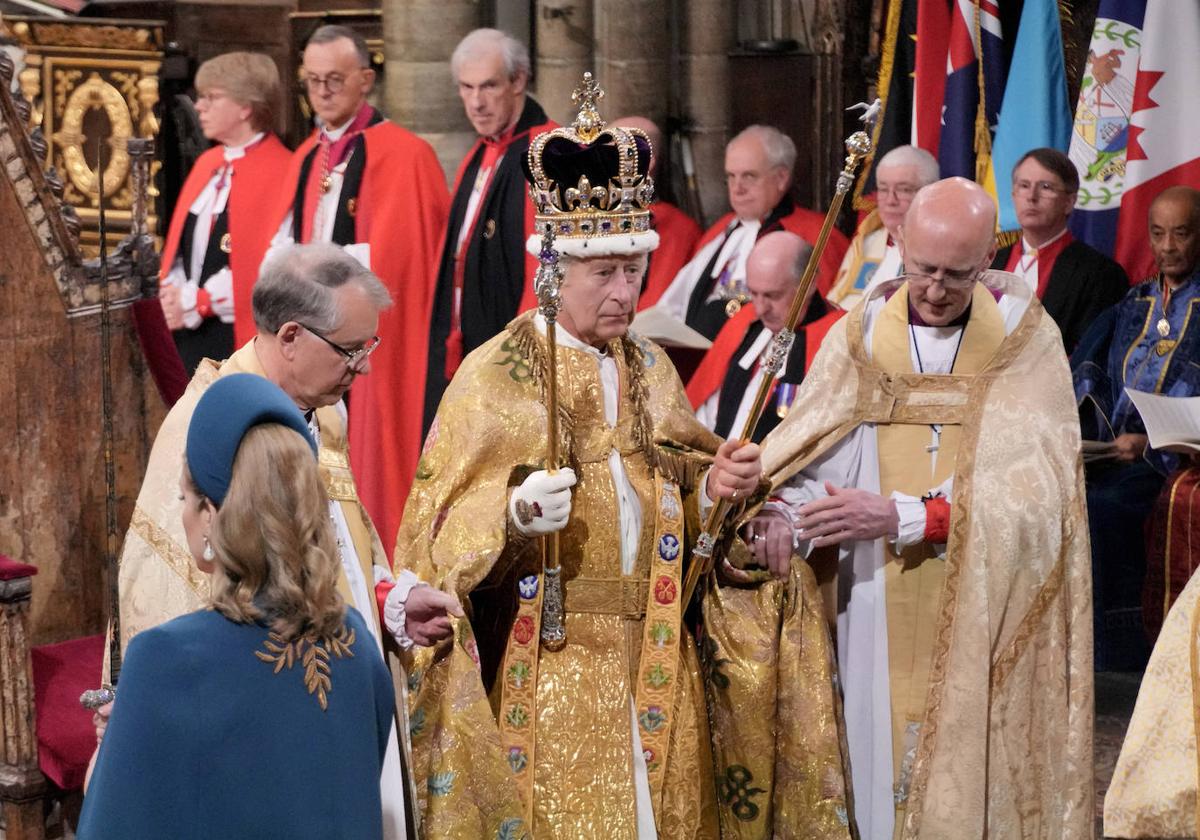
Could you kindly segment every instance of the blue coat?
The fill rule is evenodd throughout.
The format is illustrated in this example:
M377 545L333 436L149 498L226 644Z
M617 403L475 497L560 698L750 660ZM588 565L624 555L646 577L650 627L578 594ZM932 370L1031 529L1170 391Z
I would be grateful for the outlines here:
M380 773L395 710L391 679L369 629L355 609L347 608L346 626L355 636L345 656L328 655L327 709L307 687L321 671L308 674L302 658L276 672L267 648L268 632L264 626L237 624L212 611L197 611L140 633L129 644L115 704L84 804L77 836L82 840L147 840L201 838L353 838L359 840L381 837Z
M1119 303L1098 317L1084 335L1071 358L1075 391L1080 407L1084 439L1110 440L1123 433L1145 434L1145 428L1125 390L1129 388L1179 397L1200 395L1200 311L1200 275L1199 271L1171 295L1166 315L1171 326L1169 337L1177 342L1169 351L1159 354L1156 349L1160 340L1155 324L1163 317L1161 285L1157 278L1145 281L1132 288ZM1173 470L1179 458L1169 453L1151 452L1147 459L1163 473Z

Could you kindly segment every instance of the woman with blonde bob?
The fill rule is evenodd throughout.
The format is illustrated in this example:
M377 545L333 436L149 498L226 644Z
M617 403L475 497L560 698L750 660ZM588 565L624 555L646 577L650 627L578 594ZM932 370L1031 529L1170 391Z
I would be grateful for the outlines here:
M198 402L189 429L181 488L188 548L199 569L211 575L211 607L141 632L129 642L116 700L95 763L77 834L81 840L201 837L377 838L382 836L379 778L395 708L390 677L362 616L344 604L336 586L338 549L307 423L283 391L264 378L236 373L214 382Z
M231 51L202 63L195 78L197 115L206 138L218 144L201 155L187 177L176 203L161 258L160 297L163 311L189 376L204 357L222 360L254 335L250 293L273 232L270 218L262 210L263 197L273 195L286 171L291 153L271 131L280 103L280 76L272 58L258 53Z

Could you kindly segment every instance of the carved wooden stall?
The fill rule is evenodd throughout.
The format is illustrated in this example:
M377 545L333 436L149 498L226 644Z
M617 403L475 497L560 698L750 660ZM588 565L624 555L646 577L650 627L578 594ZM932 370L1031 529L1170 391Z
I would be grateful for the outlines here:
M79 217L62 199L66 189L55 172L41 169L49 152L40 127L29 133L30 103L8 93L14 65L0 53L0 227L5 233L0 259L0 401L7 409L9 440L0 463L0 789L8 840L43 837L43 798L62 791L41 772L71 788L82 779L77 756L89 750L90 715L78 707L76 686L99 681L100 636L106 623L105 514L106 494L101 413L100 267L98 261L84 262L77 244ZM110 355L118 528L122 534L128 522L162 407L151 389L128 307L146 293L158 268L148 236L124 242L107 266L111 330ZM83 159L74 183L85 203L101 176ZM37 647L59 670L49 675L30 668L30 646ZM52 719L42 719L49 709L44 689L61 698ZM116 159L124 141L115 137L104 155ZM138 174L145 175L149 149L141 151ZM83 653L87 662L67 661ZM36 709L34 683L40 687ZM77 759L65 764L71 750Z
M18 72L22 95L33 103L31 127L40 126L49 142L42 157L43 168L54 167L63 175L64 200L76 208L83 224L79 244L85 256L96 256L98 243L97 178L94 144L86 139L98 135L113 137L112 154L104 172L104 196L108 197L110 233L118 237L130 232L133 198L130 161L124 142L130 138L155 138L159 128L154 109L159 99L158 75L163 56L163 25L160 21L26 18L4 17L6 29L25 51L25 66ZM157 222L152 213L148 223L154 231Z

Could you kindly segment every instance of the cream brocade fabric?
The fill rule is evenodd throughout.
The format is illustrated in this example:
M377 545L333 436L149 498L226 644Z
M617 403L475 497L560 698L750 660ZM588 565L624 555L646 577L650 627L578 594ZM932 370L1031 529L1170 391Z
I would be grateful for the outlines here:
M718 441L694 420L673 367L659 349L635 337L609 344L622 384L617 426L610 430L603 422L601 387L595 360L578 350L559 346L559 384L566 461L578 471L571 518L561 537L566 599L567 646L556 654L542 649L537 663L532 826L527 826L508 762L526 758L505 752L495 714L502 675L495 674L513 624L518 579L540 569L539 545L509 531L506 514L508 491L545 460L546 422L538 373L544 342L526 314L468 357L448 389L426 443L397 541L396 563L456 594L471 608L470 621L458 622L455 641L418 652L411 682L414 765L424 837L449 838L535 838L636 838L630 705L638 672L648 571L654 542L654 467L682 486L688 534L694 538L698 514L694 487ZM654 817L662 840L727 837L848 838L840 741L832 687L832 658L810 573L808 610L778 584L728 593L734 616L713 618L730 645L702 667L687 631L675 634L680 660L666 767L662 802ZM633 574L622 580L616 499L606 455L615 446L644 511L639 553ZM712 733L704 697L714 669L735 689L721 693ZM634 392L643 387L652 432L652 460L637 429ZM602 606L577 587L586 578L592 588L638 593ZM778 727L784 715L804 726ZM802 675L812 680L790 690Z
M1196 658L1200 616L1200 573L1193 575L1166 617L1144 674L1134 710L1104 803L1104 836L1123 838L1195 838L1198 832L1197 794L1198 778L1197 731L1200 724L1200 661Z
M1078 423L1069 374L1058 331L1037 301L1032 301L1019 324L976 376L951 376L887 373L871 361L863 347L863 304L831 329L786 420L765 440L764 467L777 487L862 423L942 423L950 410L959 414L962 430L954 471L954 499L944 583L938 605L929 682L901 836L905 838L1090 838L1093 833L1092 747L1093 699L1090 562Z
M199 570L189 552L183 528L179 485L188 426L196 404L208 386L219 377L234 373L265 375L251 341L222 364L204 359L186 390L167 415L156 436L129 529L122 548L119 573L122 649L136 633L206 606L209 592L209 577ZM389 568L378 537L358 500L349 468L344 426L335 407L316 410L322 433L319 463L326 490L342 507L367 581L373 581L371 561ZM353 604L344 572L339 575L339 587L347 603ZM378 631L378 614L363 615Z

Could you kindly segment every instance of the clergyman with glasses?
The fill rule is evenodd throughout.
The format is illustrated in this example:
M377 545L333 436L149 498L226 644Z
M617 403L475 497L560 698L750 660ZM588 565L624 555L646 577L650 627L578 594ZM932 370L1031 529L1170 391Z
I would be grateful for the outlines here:
M326 244L281 247L266 260L251 301L258 334L222 363L204 359L184 394L169 412L158 432L122 551L119 578L122 645L143 630L204 607L209 599L209 578L193 564L181 521L182 498L178 489L188 426L197 402L210 384L233 373L259 374L279 386L306 416L313 437L319 444L319 466L337 539L338 587L346 603L360 612L378 647L387 655L449 636L451 615L462 615L455 598L423 584L408 571L393 579L390 562L371 520L360 503L347 452L346 419L342 398L356 380L367 376L386 341L379 336L380 314L391 305L391 296L378 278L342 249ZM381 779L385 838L404 838L412 808L405 800L407 787L401 767L406 728L393 727ZM406 707L398 695L397 710Z
M1041 301L1046 311L1059 327L1067 353L1073 351L1088 327L1101 312L1120 301L1129 288L1128 276L1119 264L1083 242L1074 239L1068 227L1068 219L1075 206L1080 184L1078 171L1069 157L1054 148L1036 148L1027 152L1018 162L1012 172L1012 201L1021 229L1021 237L1015 244L999 250L991 266L1015 273L1022 277Z
M815 561L813 550L830 546L839 661L858 830L862 837L891 837L902 822L904 836L956 837L1019 836L1035 813L1043 835L1068 838L1093 836L1091 580L1079 431L1070 373L1056 326L1019 276L986 270L994 255L995 204L981 186L953 177L928 186L915 195L900 232L906 275L879 285L829 331L786 419L764 440L764 468L771 478L772 499L742 532L761 564L783 575L795 554Z
M879 159L874 171L875 185L875 207L858 226L827 298L833 304L849 310L875 285L899 276L903 270L899 244L899 230L916 191L940 178L938 162L929 152L916 146L904 145L890 150Z
M375 82L371 51L361 35L349 27L326 25L313 32L303 53L302 80L318 126L293 155L288 175L280 185L274 244L330 242L345 248L380 278L398 305L380 314L379 334L385 341L372 360L374 375L351 390L349 430L352 464L365 504L390 550L421 447L424 379L412 372L426 370L428 332L410 328L429 312L449 206L445 174L432 147L426 141L383 116L368 100Z

